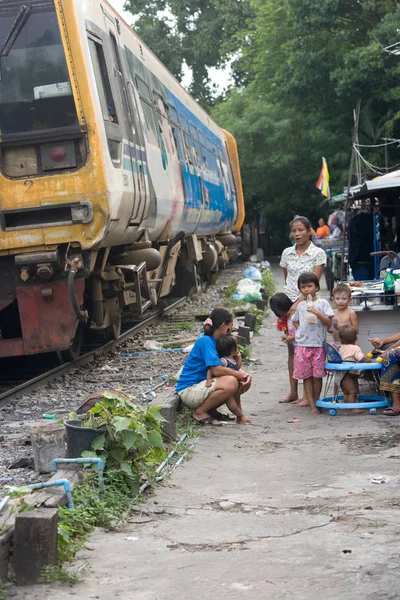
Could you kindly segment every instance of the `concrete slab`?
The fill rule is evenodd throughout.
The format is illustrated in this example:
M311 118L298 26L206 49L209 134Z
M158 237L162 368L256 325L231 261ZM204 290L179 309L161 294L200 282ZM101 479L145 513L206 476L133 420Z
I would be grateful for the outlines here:
M112 534L97 530L89 542L96 551L83 553L92 565L84 582L72 588L59 585L48 586L47 593L60 600L74 597L83 600L120 598L124 600L184 600L192 598L219 600L376 600L399 599L398 576L400 517L400 436L397 421L379 414L311 416L307 410L279 404L278 400L287 390L286 351L272 317L268 317L260 337L253 338L253 357L260 359L250 367L255 385L244 400L245 413L254 420L250 426L225 425L218 429L204 428L193 458L175 471L171 479L157 489L146 504L139 507L138 519ZM43 597L43 587L32 587L16 591L15 599L38 600ZM386 474L389 483L378 485L371 483L372 477ZM287 423L293 417L300 419L300 423Z

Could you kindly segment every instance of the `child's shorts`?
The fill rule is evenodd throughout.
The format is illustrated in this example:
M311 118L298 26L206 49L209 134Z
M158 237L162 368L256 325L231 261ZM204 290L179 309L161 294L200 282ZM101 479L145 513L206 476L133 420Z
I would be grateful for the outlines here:
M324 366L325 362L325 350L321 347L310 347L296 346L294 354L294 370L293 375L294 379L300 380L309 379L310 377L323 378L325 374L325 370Z

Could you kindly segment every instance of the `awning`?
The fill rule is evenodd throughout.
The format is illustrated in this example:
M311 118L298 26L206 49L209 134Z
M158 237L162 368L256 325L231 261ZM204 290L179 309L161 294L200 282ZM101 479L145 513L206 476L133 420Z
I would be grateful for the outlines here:
M391 189L399 188L400 193L400 176L390 176L386 175L373 180L364 182L364 183L350 188L350 198L355 199L371 195L371 194L379 192L380 190Z

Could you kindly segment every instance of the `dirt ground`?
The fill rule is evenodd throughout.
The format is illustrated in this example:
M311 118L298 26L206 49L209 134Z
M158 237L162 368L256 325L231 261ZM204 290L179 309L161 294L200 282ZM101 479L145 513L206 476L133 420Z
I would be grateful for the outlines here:
M138 507L138 518L117 533L95 532L88 543L96 550L82 553L90 560L90 569L84 581L73 587L63 585L39 586L11 591L15 599L40 600L45 595L62 600L74 597L82 600L119 598L123 600L249 599L256 600L387 600L400 598L398 576L400 517L400 421L380 414L310 416L308 410L277 403L287 390L286 350L275 327L275 318L268 316L261 335L253 340L253 357L260 359L250 367L255 384L244 400L245 411L253 422L248 426L225 425L219 429L205 428L192 459L176 470L171 479L154 492L147 503ZM372 477L385 475L388 483L378 485L371 483ZM300 423L288 423L293 417L300 419Z

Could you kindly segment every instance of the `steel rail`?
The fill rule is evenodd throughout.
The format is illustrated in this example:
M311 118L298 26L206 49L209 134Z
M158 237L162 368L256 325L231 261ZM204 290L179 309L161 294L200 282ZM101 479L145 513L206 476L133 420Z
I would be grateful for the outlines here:
M145 329L150 325L157 321L165 315L177 308L188 299L183 297L153 314L122 334L117 339L106 343L100 347L90 351L84 354L77 359L67 363L60 365L0 394L0 408L17 398L23 393L31 392L67 373L72 369L85 365L105 355L119 345L124 340Z

